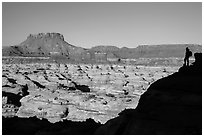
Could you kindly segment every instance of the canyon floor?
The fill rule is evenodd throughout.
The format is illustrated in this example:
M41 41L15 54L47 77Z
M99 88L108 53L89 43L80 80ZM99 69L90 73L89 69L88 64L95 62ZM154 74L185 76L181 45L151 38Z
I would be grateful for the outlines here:
M2 114L4 118L8 118L16 117L23 118L36 117L39 119L47 119L50 123L54 123L65 120L78 121L82 122L92 118L96 122L102 124L106 123L109 120L117 117L120 112L126 109L135 109L139 101L140 97L147 89L151 84L159 79L172 74L178 70L178 67L159 67L147 66L105 65L79 64L81 65L67 64L45 63L33 63L29 64L3 64L2 69Z

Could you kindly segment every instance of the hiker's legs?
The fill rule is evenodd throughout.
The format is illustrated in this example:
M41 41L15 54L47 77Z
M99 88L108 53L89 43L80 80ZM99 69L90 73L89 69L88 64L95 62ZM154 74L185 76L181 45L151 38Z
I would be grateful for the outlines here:
M186 64L187 58L184 58L184 66L186 66Z
M189 66L189 57L187 60L187 66Z

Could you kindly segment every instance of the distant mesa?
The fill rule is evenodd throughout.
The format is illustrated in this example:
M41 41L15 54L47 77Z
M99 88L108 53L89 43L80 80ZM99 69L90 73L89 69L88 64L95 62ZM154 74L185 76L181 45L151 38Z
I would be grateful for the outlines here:
M202 52L202 48L201 45L191 44L177 44L155 45L140 45L135 48L126 48L128 47L119 48L115 46L105 45L96 46L89 49L84 48L75 46L70 44L64 40L64 36L59 33L40 33L38 34L30 34L27 39L18 45L7 47L3 47L2 56L13 56L36 57L49 57L58 56L63 57L67 59L82 61L83 60L92 60L102 62L112 61L116 61L121 59L125 60L128 59L151 58L183 58L184 54L184 48L189 47L192 52Z
M14 46L6 47L3 48L3 56L17 56L36 57L34 56L41 57L59 56L63 56L67 58L81 59L83 55L84 54L81 54L86 52L86 49L79 47L74 46L70 44L65 41L63 35L59 33L40 33L36 35L34 35L30 34L25 41L24 41L18 45Z

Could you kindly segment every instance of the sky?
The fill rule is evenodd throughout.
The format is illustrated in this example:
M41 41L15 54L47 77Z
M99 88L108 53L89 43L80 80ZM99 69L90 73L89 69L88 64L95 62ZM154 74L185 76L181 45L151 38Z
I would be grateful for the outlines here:
M61 33L64 37L65 41L73 45L88 48L100 45L110 45L120 47L128 47L132 48L141 45L170 44L202 44L202 2L186 2L180 3L176 2L172 3L164 2L163 3L151 2L142 3L138 2L103 3L97 2L96 3L84 2L73 3L73 2L38 3L6 2L2 2L2 46L8 46L17 45L24 41L29 34L34 34L52 32Z

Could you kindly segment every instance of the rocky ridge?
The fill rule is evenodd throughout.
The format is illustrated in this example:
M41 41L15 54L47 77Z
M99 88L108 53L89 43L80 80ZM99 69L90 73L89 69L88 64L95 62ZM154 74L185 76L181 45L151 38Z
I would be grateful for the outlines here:
M122 134L153 135L159 134L162 135L202 135L202 72L202 55L203 54L199 53L194 54L196 61L190 66L182 66L179 71L167 77L160 79L152 84L148 89L141 97L139 101L138 107L135 109L126 110L119 114L120 116L109 121L104 125L98 128L95 134Z

